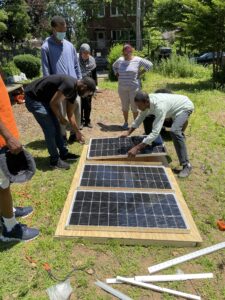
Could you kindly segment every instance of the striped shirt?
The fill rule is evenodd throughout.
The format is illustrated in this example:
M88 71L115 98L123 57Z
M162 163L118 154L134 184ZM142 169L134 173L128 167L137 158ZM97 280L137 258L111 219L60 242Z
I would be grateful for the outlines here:
M119 75L118 79L119 83L119 86L123 86L123 87L127 86L139 88L140 86L140 82L139 75L142 70L148 71L152 68L153 64L148 60L137 56L135 56L130 60L125 60L124 57L120 57L119 59L115 61L113 65L113 69L114 73Z
M140 112L138 116L134 121L130 127L137 129L148 115L154 115L155 117L152 128L152 132L143 140L143 143L150 144L157 138L160 133L162 127L164 122L165 118L172 118L173 120L180 114L185 111L194 111L194 106L191 100L186 96L175 94L158 93L154 94L149 94L150 103L150 107L145 110Z

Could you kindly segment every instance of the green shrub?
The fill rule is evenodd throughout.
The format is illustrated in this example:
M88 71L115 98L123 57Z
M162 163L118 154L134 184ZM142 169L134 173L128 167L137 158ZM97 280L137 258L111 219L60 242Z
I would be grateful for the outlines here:
M212 73L210 69L197 64L189 59L187 56L178 56L174 54L170 57L172 58L162 60L160 63L156 64L154 68L156 72L157 72L165 76L178 78L179 77L183 78L187 77L191 77L200 78L208 76Z
M109 65L109 79L113 81L117 80L114 74L112 66L115 61L120 57L122 56L122 52L123 44L116 44L112 47L111 47L110 51L107 57ZM135 50L133 54L136 56L145 57L144 52L139 51Z
M40 71L41 63L40 59L30 54L25 54L21 55L18 55L14 57L14 61L16 65L21 71L22 72L26 74L27 78L31 78L36 77L40 75Z
M13 61L11 61L5 64L6 65L1 66L1 68L3 72L6 77L15 75L19 75L21 72L17 67Z

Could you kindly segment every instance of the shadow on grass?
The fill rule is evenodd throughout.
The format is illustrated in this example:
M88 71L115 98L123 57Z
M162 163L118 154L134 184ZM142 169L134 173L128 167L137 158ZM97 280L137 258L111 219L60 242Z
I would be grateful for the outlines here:
M42 171L44 172L53 170L50 166L50 164L49 157L35 157L34 155L35 164L36 162L36 167L37 169Z
M109 131L113 131L111 132L115 131L115 132L119 131L123 131L122 127L118 125L106 125L102 123L97 123L101 129L101 131L107 132Z
M174 91L180 90L184 90L190 93L195 93L196 91L207 90L212 90L213 88L213 84L212 80L208 79L210 80L203 81L199 81L195 83L187 83L183 82L177 83L167 83L166 88L171 90Z
M46 149L46 145L45 140L36 140L38 141L33 141L25 145L28 147L34 150L35 150L39 149L44 150Z
M0 241L0 253L6 251L10 249L19 243L19 241L9 242L4 242Z

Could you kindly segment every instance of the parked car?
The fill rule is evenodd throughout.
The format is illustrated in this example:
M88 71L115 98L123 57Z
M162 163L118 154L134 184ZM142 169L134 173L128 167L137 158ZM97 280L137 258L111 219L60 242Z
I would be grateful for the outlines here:
M196 57L191 59L195 61L199 64L208 65L208 64L212 64L213 62L213 55L215 60L217 57L217 53L209 52L205 52L207 53L204 53L198 57ZM224 59L225 57L225 53L224 51L222 55L223 57Z
M168 47L164 47L160 46L161 47L157 47L157 48L154 52L154 58L160 61L160 60L170 58L172 53L172 49Z

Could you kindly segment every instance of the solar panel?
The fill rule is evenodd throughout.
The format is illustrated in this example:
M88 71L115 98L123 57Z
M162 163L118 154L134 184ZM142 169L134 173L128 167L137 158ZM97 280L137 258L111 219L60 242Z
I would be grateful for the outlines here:
M157 166L123 165L103 164L99 165L95 164L85 164L81 177L79 186L100 187L118 187L135 188L168 189L172 189L171 184L167 175L165 168L162 166Z
M67 223L67 226L78 226L83 230L102 230L101 226L106 227L106 230L115 230L119 231L141 229L159 229L162 231L187 230L188 228L175 196L173 193L150 193L111 191L90 191L80 190L75 193Z
M139 143L141 143L146 136L130 136L132 137L121 138L119 137L113 138L91 139L90 142L88 152L88 158L91 159L97 158L99 157L103 158L122 157L126 157L129 150ZM150 145L141 150L137 155L138 156L147 156L166 155L166 150L164 145L162 144L153 144L154 145Z

